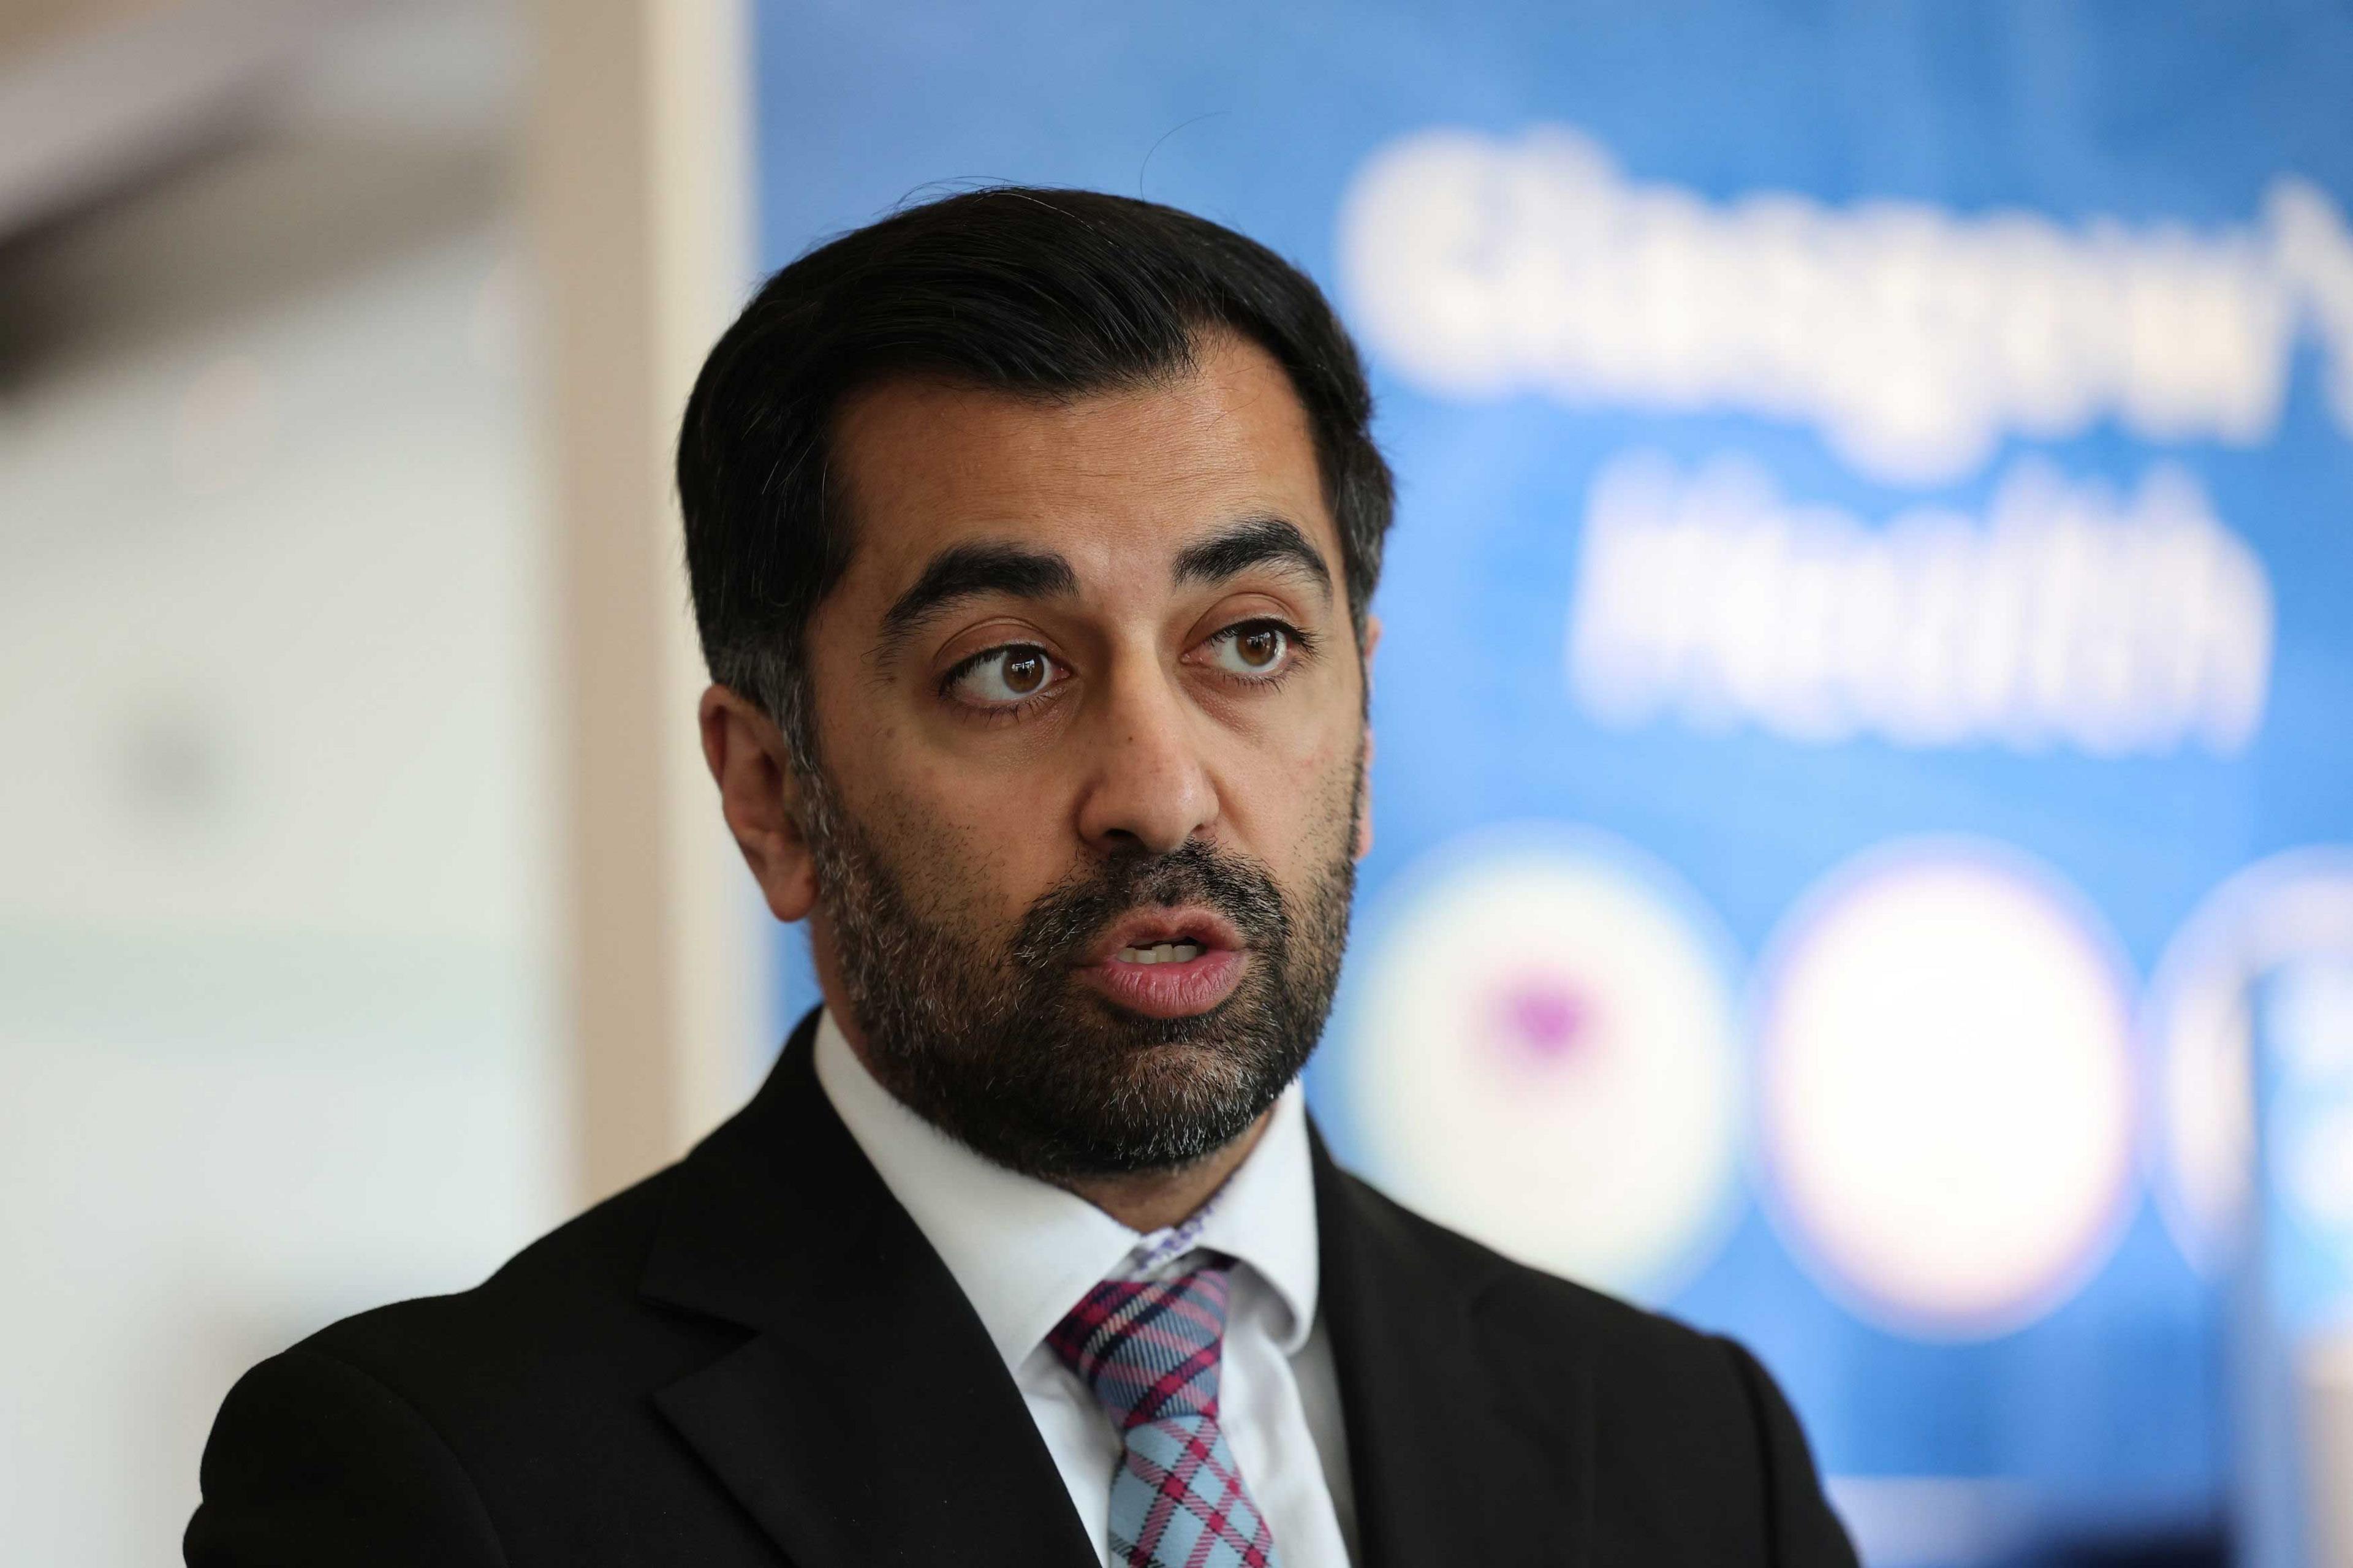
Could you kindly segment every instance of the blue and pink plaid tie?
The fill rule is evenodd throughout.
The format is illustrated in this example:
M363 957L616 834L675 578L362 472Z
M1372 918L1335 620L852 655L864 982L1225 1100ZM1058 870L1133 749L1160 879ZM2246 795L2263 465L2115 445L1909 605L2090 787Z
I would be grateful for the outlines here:
M1111 1490L1109 1532L1113 1568L1273 1568L1277 1562L1270 1529L1249 1495L1218 1420L1221 1352L1229 1295L1228 1268L1222 1262L1164 1280L1108 1280L1095 1288L1054 1330L1048 1342L1067 1366L1090 1386L1121 1431L1125 1448Z

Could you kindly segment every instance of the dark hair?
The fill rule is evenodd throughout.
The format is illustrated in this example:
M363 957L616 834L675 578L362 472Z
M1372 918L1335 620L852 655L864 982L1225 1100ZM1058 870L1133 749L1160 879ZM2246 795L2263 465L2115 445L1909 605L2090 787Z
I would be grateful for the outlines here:
M849 394L894 374L938 374L989 388L1057 398L1117 388L1188 369L1198 336L1223 328L1260 344L1283 366L1304 408L1317 453L1324 498L1339 531L1346 595L1360 636L1393 509L1390 474L1368 431L1372 403L1356 351L1315 284L1270 249L1219 225L1155 203L1084 191L1004 186L973 190L908 208L809 250L769 279L707 357L684 412L677 469L697 628L712 678L758 704L779 722L803 762L812 758L802 642L809 618L846 570L853 542L828 453L833 416Z

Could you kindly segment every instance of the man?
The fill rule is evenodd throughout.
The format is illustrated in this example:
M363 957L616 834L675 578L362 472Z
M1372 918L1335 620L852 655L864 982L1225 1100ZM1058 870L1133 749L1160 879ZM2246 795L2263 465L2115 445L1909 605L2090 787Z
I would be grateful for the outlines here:
M1265 1565L1852 1563L1787 1405L1744 1351L1513 1264L1393 1205L1332 1163L1295 1086L1333 1000L1366 816L1368 615L1391 500L1357 356L1314 286L1261 246L1181 212L1090 193L996 188L913 208L809 253L773 279L712 353L687 409L679 468L695 606L711 673L701 734L728 821L776 917L808 921L823 993L754 1103L679 1163L543 1239L476 1289L350 1319L253 1370L227 1398L206 1453L191 1564L747 1564Z

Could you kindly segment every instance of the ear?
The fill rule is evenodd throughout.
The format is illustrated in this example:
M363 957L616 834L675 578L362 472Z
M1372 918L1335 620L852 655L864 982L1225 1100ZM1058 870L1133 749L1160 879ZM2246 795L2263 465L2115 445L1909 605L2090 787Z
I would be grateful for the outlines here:
M1366 716L1358 811L1353 857L1360 861L1369 855L1373 845L1371 769L1376 742L1369 719L1373 657L1380 641L1382 627L1377 616L1366 615L1362 665L1365 691Z
M800 791L781 731L763 711L730 689L714 683L704 691L698 710L704 755L718 788L726 822L776 919L788 922L806 918L816 904L817 887L814 862L802 829Z

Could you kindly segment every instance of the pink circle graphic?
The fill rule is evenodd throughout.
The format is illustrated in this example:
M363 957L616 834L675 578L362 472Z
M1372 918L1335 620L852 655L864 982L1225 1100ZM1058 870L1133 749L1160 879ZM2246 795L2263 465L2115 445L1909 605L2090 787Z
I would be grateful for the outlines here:
M1353 1100L1377 1170L1401 1199L1514 1257L1585 1282L1658 1300L1710 1252L1737 1204L1742 1094L1731 946L1703 905L1663 866L1599 833L1534 825L1488 830L1445 847L1394 887L1372 922L1353 972L1362 977L1345 1016Z

